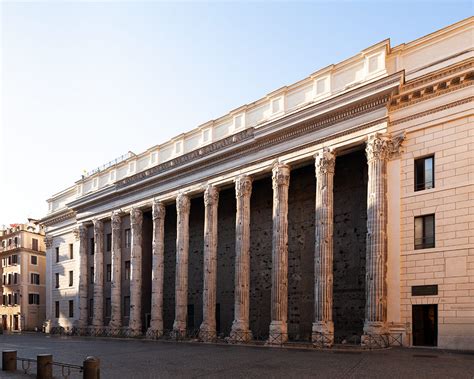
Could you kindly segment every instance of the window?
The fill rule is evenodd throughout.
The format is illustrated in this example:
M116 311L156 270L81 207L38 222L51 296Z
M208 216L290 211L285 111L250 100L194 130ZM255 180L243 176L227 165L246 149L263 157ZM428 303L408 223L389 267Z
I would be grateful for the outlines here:
M34 251L38 251L38 239L32 238L32 248Z
M92 318L93 318L94 312L93 313L94 309L94 301L95 300L91 299L89 301L89 317Z
M56 273L55 276L55 288L59 288L60 284L59 286L59 273Z
M415 160L415 186L414 190L417 191L434 188L434 155L429 157L420 158Z
M90 284L94 284L94 267L90 267Z
M130 229L125 229L124 234L125 232L125 239L124 237L125 243L125 248L130 248L131 244L131 233Z
M69 271L69 286L72 287L73 285L73 271Z
M59 247L56 247L55 250L56 258L56 262L57 264L60 260L60 256Z
M124 308L123 313L124 317L129 317L130 315L130 298L129 296L125 296L124 299Z
M106 250L107 252L111 251L112 234L110 233L109 232L106 236Z
M18 293L14 293L13 298L13 304L16 304L14 305L18 304Z
M18 284L19 280L18 279L18 273L14 273L13 279L13 283L16 284Z
M39 305L40 303L40 295L38 294L31 294L30 292L29 297L29 304Z
M12 255L12 264L18 264L18 255Z
M415 217L415 249L435 248L435 215L431 214L418 217Z
M8 294L8 305L12 305L12 295L10 294Z
M12 284L12 274L8 274L8 283L9 285Z
M69 244L69 259L73 259L74 258L74 254L73 249L74 251L73 246L73 244Z
M105 305L105 317L110 318L111 316L111 298L106 298Z
M59 301L56 301L55 304L55 317L58 318L60 317L60 312Z
M40 283L40 275L35 273L31 273L31 284L34 284L39 285Z
M125 280L130 280L130 261L125 261Z
M37 256L33 255L31 257L31 265L37 265Z
M3 296L3 300L2 304L5 305L7 305L7 296L5 293Z
M90 238L90 244L89 248L90 250L90 254L93 255L94 253L94 244L95 246L94 238Z
M5 273L3 276L3 284L6 285L7 283L7 277Z
M69 316L70 318L74 317L74 302L73 300L69 300Z
M11 265L12 259L12 257L10 256L8 256L8 265Z
M106 280L107 282L111 282L111 264L107 264L106 269Z
M14 240L14 245L17 246L18 246L18 237L15 237Z

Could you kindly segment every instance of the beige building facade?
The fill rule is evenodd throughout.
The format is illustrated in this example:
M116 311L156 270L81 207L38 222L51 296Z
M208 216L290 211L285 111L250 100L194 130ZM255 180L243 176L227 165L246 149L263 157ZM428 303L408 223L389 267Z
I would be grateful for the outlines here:
M83 176L72 186L48 199L49 213L42 220L47 232L47 316L53 331L100 335L116 334L199 338L203 341L225 340L240 343L256 340L278 345L293 341L306 341L322 348L339 343L354 343L370 346L431 346L470 350L474 345L474 207L473 18L469 18L407 44L391 47L389 39L372 46L353 57L320 70L303 79L140 154L129 153Z
M37 221L30 220L26 224L14 224L0 230L0 255L2 286L2 293L0 313L3 330L12 331L41 330L46 317L46 262L44 238L44 230Z

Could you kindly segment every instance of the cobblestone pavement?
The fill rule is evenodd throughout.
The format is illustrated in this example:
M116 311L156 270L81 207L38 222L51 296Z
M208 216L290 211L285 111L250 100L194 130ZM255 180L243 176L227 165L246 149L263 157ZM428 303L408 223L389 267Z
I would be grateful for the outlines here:
M396 348L375 351L345 350L322 351L297 349L187 343L76 337L51 337L40 334L24 334L22 335L0 335L0 350L13 349L18 350L18 356L32 358L39 354L52 353L55 361L81 365L85 356L92 355L101 358L101 378L108 378L197 378L201 377L222 378L349 378L463 378L474 379L474 354L439 350ZM28 375L19 373L7 375L0 370L0 377L12 378L33 377L36 370L35 366ZM55 369L55 376L60 377L60 370ZM72 378L80 378L82 374L76 373Z

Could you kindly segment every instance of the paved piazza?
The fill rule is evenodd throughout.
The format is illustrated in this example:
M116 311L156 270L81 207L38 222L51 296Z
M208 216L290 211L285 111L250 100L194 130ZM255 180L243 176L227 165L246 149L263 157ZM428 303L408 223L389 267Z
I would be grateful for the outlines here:
M460 353L449 351L411 348L396 348L374 351L346 350L320 351L313 350L187 343L160 342L141 340L121 340L73 337L49 337L42 335L28 334L24 335L0 335L0 349L17 349L19 357L33 357L39 354L52 353L55 361L80 364L86 355L100 356L102 368L101 373L103 378L148 378L171 377L224 377L228 378L253 377L269 377L302 378L306 377L339 378L474 378L474 354ZM35 377L32 375L11 375L6 377ZM54 374L60 377L58 371Z

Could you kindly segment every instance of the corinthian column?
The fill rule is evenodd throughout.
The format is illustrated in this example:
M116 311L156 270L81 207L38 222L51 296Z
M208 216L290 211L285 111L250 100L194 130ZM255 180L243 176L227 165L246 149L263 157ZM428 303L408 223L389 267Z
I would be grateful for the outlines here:
M142 328L141 308L142 272L142 224L143 218L142 211L137 208L132 208L130 212L131 234L131 246L130 269L130 309L129 330L132 335L137 335L141 334Z
M103 222L96 219L93 221L94 229L94 286L93 291L94 303L93 319L92 323L94 327L102 327L104 315L103 309L104 297L104 281L103 275L104 267L103 263L104 247L104 243Z
M361 344L370 345L374 344L379 345L384 342L381 336L386 332L387 303L386 272L387 238L386 234L387 228L387 182L386 178L387 162L393 155L398 153L400 145L403 140L404 136L393 138L388 134L377 133L369 137L366 148L366 152L368 163L367 223L366 258L366 301L364 331Z
M333 345L334 339L334 326L332 314L333 300L333 181L335 165L335 155L326 148L315 156L316 192L315 224L315 316L312 331L312 337L313 343L323 346L329 347Z
M119 211L112 212L111 220L112 228L111 251L111 265L112 269L111 276L111 319L109 325L112 328L118 328L122 326L121 297L121 261L122 257L121 250L121 216Z
M188 285L188 268L189 246L189 226L190 198L181 192L176 199L177 215L177 229L176 252L176 268L175 291L175 318L173 326L173 330L176 336L184 336L186 332L187 320L187 307Z
M217 224L219 193L217 188L208 184L204 194L205 213L204 232L204 262L203 295L203 321L200 327L200 338L204 341L213 341L216 337L216 297L217 275L217 232L218 234Z
M78 324L79 328L83 328L87 327L88 321L88 287L89 281L88 274L88 258L87 249L88 241L87 228L84 224L80 224L75 230L75 235L79 242L79 284L78 288L79 308L79 313Z
M235 246L236 252L235 263L234 318L230 335L231 339L236 342L245 342L251 339L252 335L249 328L249 301L250 279L250 203L252 188L252 178L246 175L237 178L235 183L236 199L236 239Z
M272 278L271 301L271 317L272 319L269 330L269 344L278 344L286 342L288 338L287 330L288 278L288 192L290 177L290 169L288 165L277 163L276 162L272 170L273 194L273 209L272 254Z
M150 326L147 332L147 336L155 338L161 336L163 332L163 297L164 275L164 236L165 210L164 204L158 201L154 201L152 207L153 229L152 256L152 287L151 310L151 321Z

